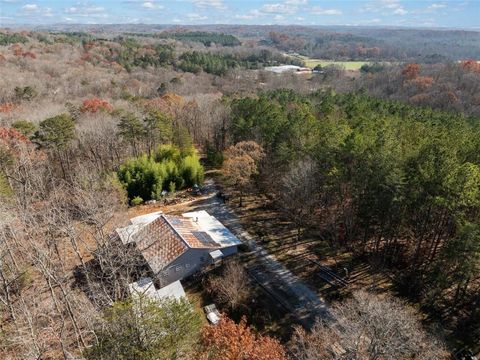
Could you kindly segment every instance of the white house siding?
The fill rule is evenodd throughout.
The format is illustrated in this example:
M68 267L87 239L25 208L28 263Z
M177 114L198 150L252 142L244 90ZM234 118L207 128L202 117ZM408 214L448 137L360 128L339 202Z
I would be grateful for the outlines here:
M183 254L176 259L164 270L157 276L161 287L165 286L175 281L183 279L201 270L205 266L211 264L211 258L209 254L213 249L196 249L190 248ZM237 246L232 246L230 247L222 248L220 249L224 255L226 257L237 253Z
M209 253L210 249L193 249L191 248L172 262L157 276L162 287L178 280L181 280L191 275L196 272L200 271L202 267L208 264L209 260Z

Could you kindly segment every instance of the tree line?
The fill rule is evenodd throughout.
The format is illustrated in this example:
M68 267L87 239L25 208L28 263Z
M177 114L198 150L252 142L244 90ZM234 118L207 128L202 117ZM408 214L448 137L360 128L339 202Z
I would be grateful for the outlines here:
M304 96L287 89L261 93L256 96L231 100L231 122L228 130L232 142L255 141L262 146L266 154L259 167L257 183L266 194L274 199L289 219L297 225L300 239L302 232L319 228L332 243L361 257L366 256L391 271L404 294L415 299L432 311L443 311L446 307L454 310L459 317L458 330L470 325L472 339L479 335L480 329L473 323L480 315L476 306L480 298L479 272L480 268L479 224L480 196L479 119L463 115L410 106L399 102L376 99L363 94L336 94L326 91Z

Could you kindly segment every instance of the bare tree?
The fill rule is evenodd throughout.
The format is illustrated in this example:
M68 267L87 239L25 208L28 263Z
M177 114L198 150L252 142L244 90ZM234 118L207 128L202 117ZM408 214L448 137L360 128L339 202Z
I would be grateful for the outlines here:
M318 172L315 164L311 159L307 159L298 162L292 166L290 170L282 177L280 192L281 208L294 223L297 229L297 241L300 240L302 228L311 222L314 215L315 206L318 205Z
M297 327L292 340L292 350L301 360L326 359L369 359L373 360L382 359L388 360L407 359L447 359L448 355L440 342L428 335L422 327L413 309L400 301L390 297L383 297L360 291L353 294L353 298L345 301L333 308L332 313L337 322L332 324L317 322L309 333Z
M219 303L225 304L232 310L236 310L240 305L244 304L250 293L248 278L242 265L236 260L229 260L224 265L222 276L210 276L208 280L208 286L209 292L211 292Z

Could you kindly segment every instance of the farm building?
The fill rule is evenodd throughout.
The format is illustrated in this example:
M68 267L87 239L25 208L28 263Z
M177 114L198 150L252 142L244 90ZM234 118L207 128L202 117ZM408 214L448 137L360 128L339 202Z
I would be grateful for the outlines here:
M131 224L126 227L117 229L114 238L119 239L123 244L136 247L141 254L160 288L187 277L207 266L219 262L223 258L236 253L238 246L241 242L222 224L214 217L203 211L197 212L185 213L180 216L168 215L158 212L140 216L130 220Z

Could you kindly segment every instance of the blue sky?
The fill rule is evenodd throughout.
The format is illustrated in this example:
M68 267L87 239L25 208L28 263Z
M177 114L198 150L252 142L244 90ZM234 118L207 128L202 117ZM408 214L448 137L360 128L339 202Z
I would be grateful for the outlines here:
M120 0L0 0L0 27L15 24L44 24L67 23L103 24L120 23L189 24L288 24L321 25L396 26L423 27L480 28L480 0L293 0Z

